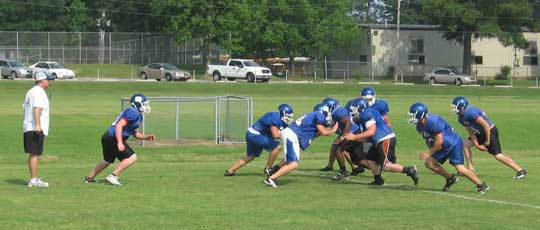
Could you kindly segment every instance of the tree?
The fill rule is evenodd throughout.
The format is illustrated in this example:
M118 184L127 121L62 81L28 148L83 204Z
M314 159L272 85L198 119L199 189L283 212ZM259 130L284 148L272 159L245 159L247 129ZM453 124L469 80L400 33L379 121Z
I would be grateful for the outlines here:
M282 0L271 3L268 7L268 22L262 39L271 47L273 47L277 55L289 57L291 67L294 56L309 56L315 55L321 57L326 55L337 48L349 48L354 40L358 40L361 36L358 26L353 15L352 1L341 1L331 2L320 0Z
M66 22L67 30L74 32L84 32L93 26L93 22L89 15L88 16L87 9L85 3L80 0L73 0L66 9L65 15L61 20Z
M201 39L202 47L202 57L203 63L209 63L207 56L211 56L211 45L216 44L220 45L226 42L229 38L227 31L232 31L235 24L234 20L235 0L218 0L202 1L180 0L154 0L152 4L153 13L166 15L165 23L167 30L174 34L177 42L183 42L196 39Z
M532 14L532 7L527 0L515 0L511 1L499 0L480 0L476 1L464 0L421 0L423 13L433 24L440 25L440 29L444 32L444 37L449 40L453 40L463 44L464 49L463 54L463 72L467 74L471 74L471 46L473 39L496 37L504 46L514 45L517 47L525 47L527 43L521 32L522 27L529 27L533 25Z
M65 1L61 0L45 0L36 2L16 1L0 5L0 15L2 19L0 22L0 30L5 31L65 31L65 25L61 18L65 11Z

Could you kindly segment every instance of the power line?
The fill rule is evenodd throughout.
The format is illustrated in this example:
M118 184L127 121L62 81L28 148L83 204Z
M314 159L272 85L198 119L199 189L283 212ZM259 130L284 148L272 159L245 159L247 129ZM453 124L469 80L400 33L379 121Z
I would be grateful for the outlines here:
M189 16L185 16L165 14L144 13L140 12L134 12L122 10L117 10L109 9L105 10L85 7L84 9L88 11L101 12L105 11L106 12L122 14L135 15L153 17L168 17L180 19L200 19L209 20L207 17ZM20 2L12 0L0 0L2 2L4 2L22 5L31 5L54 8L59 8L70 9L71 7L63 5L56 5L39 3L27 2ZM269 22L268 25L283 25L303 27L321 27L320 25L304 24L299 23L277 22ZM234 22L248 24L257 24L260 22L254 21L245 21L233 19L213 18L209 19L214 21L227 22ZM537 19L534 17L494 17L480 16L478 17L472 17L470 18L481 19ZM113 2L130 3L150 5L152 3L146 3L134 1L118 0L108 0ZM462 18L458 16L440 16L436 18L452 18L450 19ZM329 28L335 28L335 26L326 26ZM328 4L329 6L334 4ZM171 4L165 4L168 5L173 5ZM197 7L195 6L189 6L192 7Z
M291 5L286 6L266 5L262 5L258 4L260 5L250 5L249 8L262 8L281 9L288 8L292 9L299 8L305 8L305 5L301 4ZM110 2L128 3L135 4L151 6L152 4L153 3L145 2L134 1L120 0L107 0ZM238 8L242 8L242 6L237 6L233 5L229 6L219 6L211 5L206 7L209 7L207 8L223 9ZM334 3L328 3L326 4L308 4L311 6L326 7L337 6L340 4ZM186 4L181 6L183 7L187 7L192 8L200 6L195 3L190 3L192 4ZM159 3L159 5L172 6L179 6L178 4L166 3Z
M169 17L181 19L202 19L207 20L210 18L205 17L189 16L171 15L161 14L145 13L124 11L120 10L112 10L110 9L106 10L90 8L85 8L86 11L104 12L102 11L123 14L137 15L155 17ZM3 2L7 2L24 5L33 5L46 7L70 9L72 7L61 5L56 5L37 3L24 2L20 2L8 0L0 0ZM320 27L320 25L304 24L297 23L275 22L270 22L267 24L274 25L281 25L283 24L292 26L305 27ZM235 22L247 24L260 24L256 21L246 21L231 19L213 18L209 19L214 21L229 22ZM326 26L329 28L334 28L337 26Z

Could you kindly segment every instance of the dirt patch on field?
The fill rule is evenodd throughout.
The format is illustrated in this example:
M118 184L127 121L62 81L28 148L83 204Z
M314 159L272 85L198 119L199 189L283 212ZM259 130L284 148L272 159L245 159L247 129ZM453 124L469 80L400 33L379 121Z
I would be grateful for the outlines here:
M181 139L177 140L167 140L149 141L145 141L144 144L145 147L165 147L184 146L218 146L218 144L214 143L216 142L211 140L193 139ZM129 144L140 145L141 145L141 141L134 141Z
M54 155L42 155L40 158L40 160L45 161L55 161L59 160L59 157Z

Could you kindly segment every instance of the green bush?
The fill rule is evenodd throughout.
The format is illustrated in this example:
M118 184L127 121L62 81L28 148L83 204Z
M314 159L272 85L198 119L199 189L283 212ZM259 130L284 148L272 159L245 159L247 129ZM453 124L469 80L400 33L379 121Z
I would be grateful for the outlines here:
M510 74L512 67L505 65L506 66L502 66L500 69L501 72L496 77L497 80L507 80L510 76Z

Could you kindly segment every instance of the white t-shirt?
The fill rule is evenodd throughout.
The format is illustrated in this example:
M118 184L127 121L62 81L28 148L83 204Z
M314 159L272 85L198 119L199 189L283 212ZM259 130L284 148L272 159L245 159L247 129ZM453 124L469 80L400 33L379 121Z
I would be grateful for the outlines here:
M46 137L48 135L49 127L49 101L44 89L40 86L36 85L29 90L26 95L25 101L23 105L24 110L24 114L23 129L24 132L31 131L35 130L35 123L33 113L33 108L38 107L42 109L40 117L40 122L43 133Z

